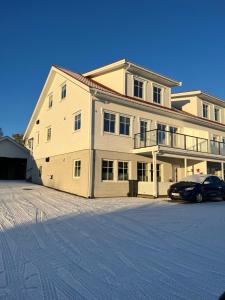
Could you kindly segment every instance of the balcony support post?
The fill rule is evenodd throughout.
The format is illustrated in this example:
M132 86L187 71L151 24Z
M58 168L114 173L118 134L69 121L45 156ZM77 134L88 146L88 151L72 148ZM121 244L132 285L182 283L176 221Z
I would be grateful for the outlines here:
M187 158L184 158L184 172L186 178L187 175Z
M156 198L158 197L158 189L157 174L157 153L156 151L152 151L153 165L153 197Z
M221 176L224 181L224 162L221 162Z

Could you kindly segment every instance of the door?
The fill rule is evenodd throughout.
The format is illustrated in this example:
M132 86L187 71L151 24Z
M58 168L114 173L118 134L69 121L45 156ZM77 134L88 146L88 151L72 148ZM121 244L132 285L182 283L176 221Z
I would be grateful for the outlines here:
M223 196L223 184L221 180L218 177L214 176L209 176L211 177L207 177L203 184L203 189L204 197L209 200L220 200Z

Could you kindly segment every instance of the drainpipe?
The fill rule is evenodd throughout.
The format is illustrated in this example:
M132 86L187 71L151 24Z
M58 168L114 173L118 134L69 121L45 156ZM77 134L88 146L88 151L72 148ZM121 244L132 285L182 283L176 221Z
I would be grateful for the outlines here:
M157 155L158 151L152 151L153 165L153 197L156 198L158 197L158 189L157 174Z
M94 199L95 172L95 151L94 147L95 127L95 100L92 96L92 93L90 96L90 108L89 106L90 112L90 131L89 135L90 139L89 142L90 147L89 154L89 171L88 178L89 176L88 193L88 198L92 199L93 197ZM96 95L97 91L96 92L95 90L94 95Z

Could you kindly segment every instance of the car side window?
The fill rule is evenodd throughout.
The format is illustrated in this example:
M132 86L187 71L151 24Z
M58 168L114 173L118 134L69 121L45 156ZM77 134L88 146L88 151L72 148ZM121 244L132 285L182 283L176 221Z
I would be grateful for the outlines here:
M210 176L212 177L209 177L205 180L211 183L212 184L213 184L217 185L221 183L221 181L218 177L214 176Z

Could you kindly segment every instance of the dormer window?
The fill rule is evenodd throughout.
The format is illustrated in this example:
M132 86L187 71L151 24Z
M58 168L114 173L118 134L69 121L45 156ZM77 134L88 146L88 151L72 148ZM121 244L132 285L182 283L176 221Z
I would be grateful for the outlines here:
M214 109L214 117L215 121L220 122L220 117L221 113L220 108L216 107Z
M153 89L153 102L159 104L161 104L161 95L162 89L159 87L154 86Z
M139 80L135 79L134 80L134 97L143 98L143 82Z
M208 104L204 103L203 102L202 111L203 118L208 118L209 114L209 109Z

